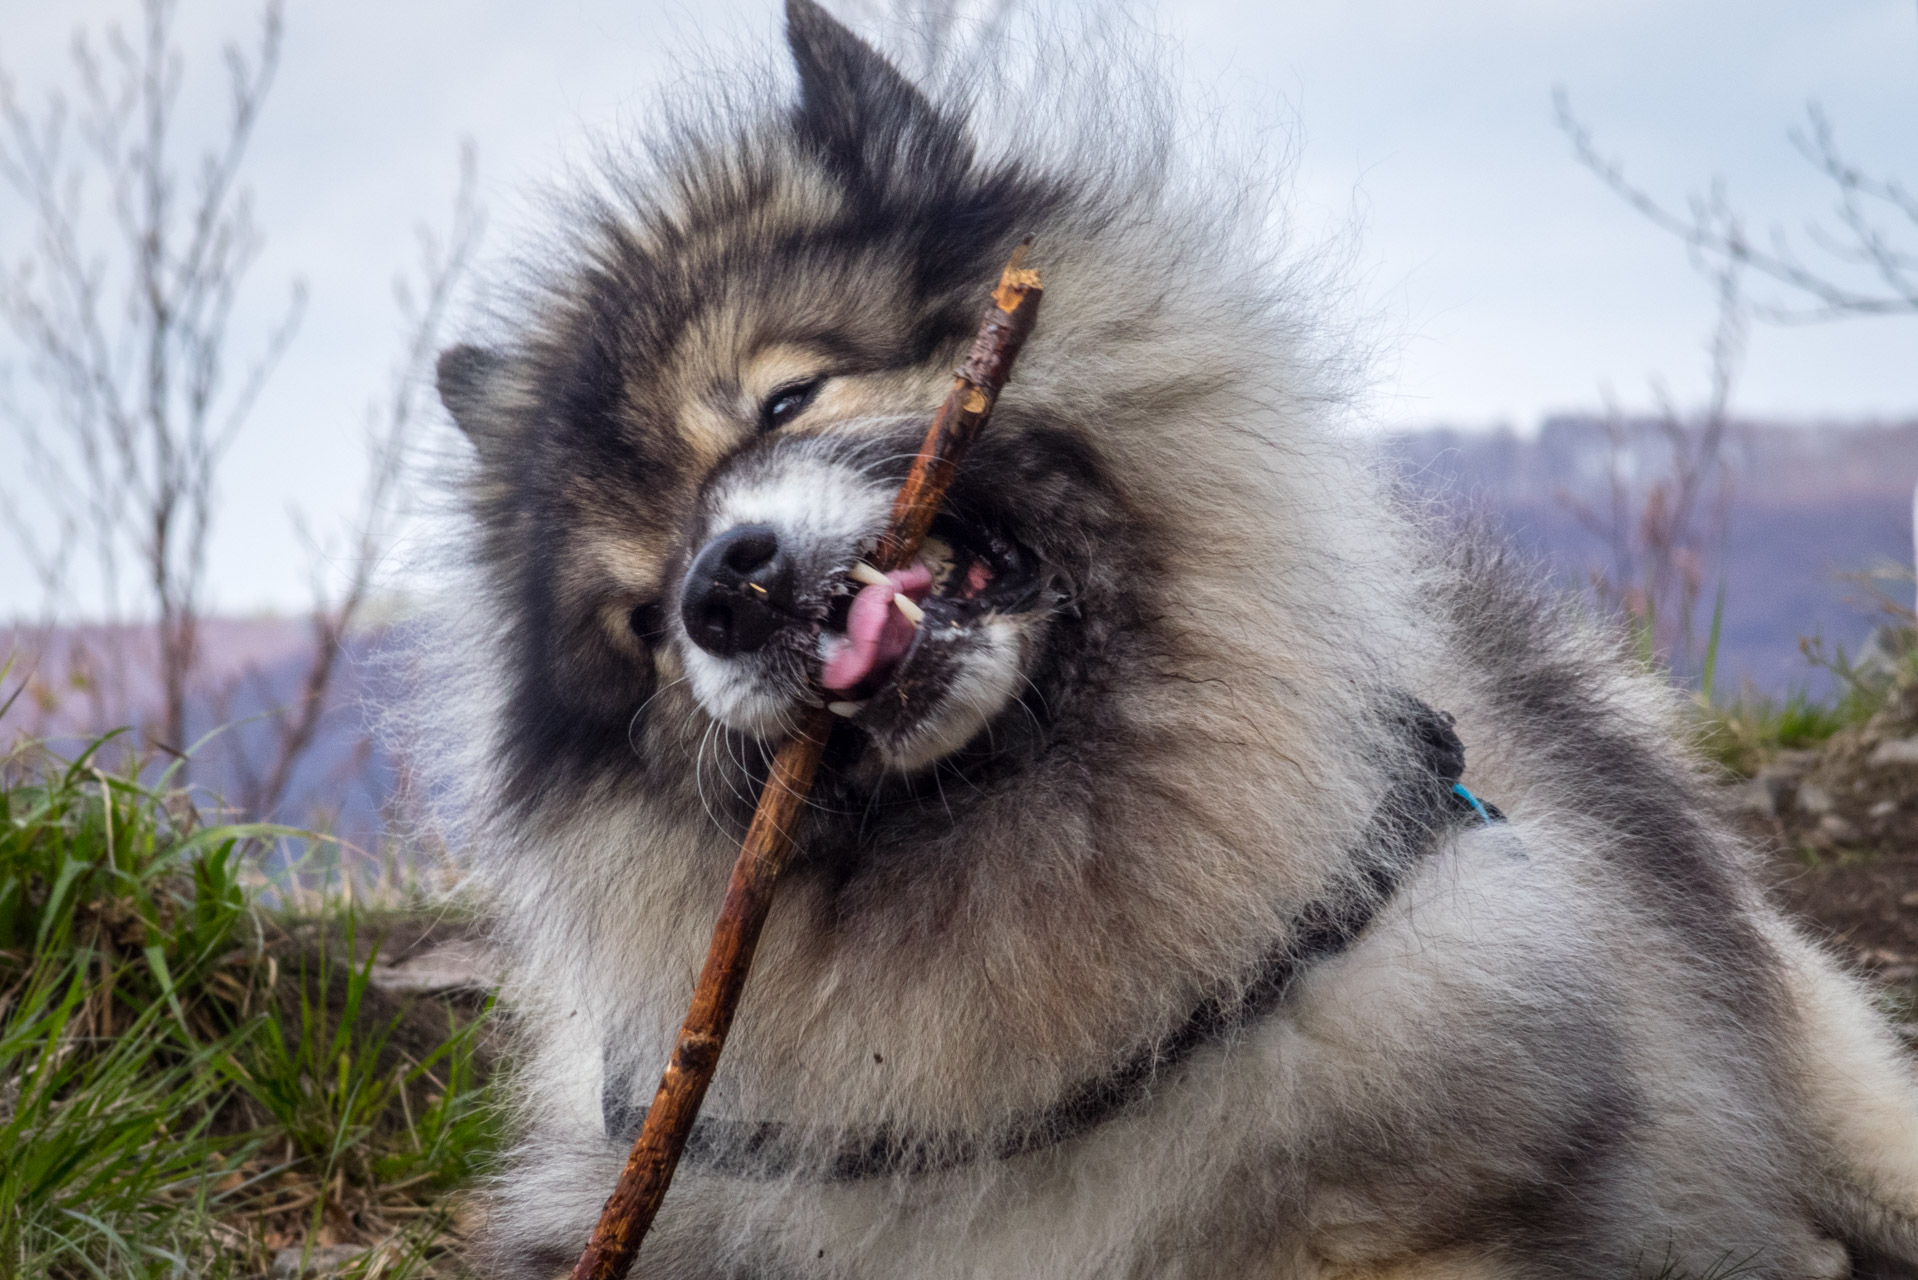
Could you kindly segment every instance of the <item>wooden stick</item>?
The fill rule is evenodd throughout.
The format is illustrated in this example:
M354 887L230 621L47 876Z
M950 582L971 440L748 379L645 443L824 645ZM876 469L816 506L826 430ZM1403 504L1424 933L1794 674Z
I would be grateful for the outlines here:
M933 421L894 504L888 528L870 560L882 572L907 568L917 555L963 455L985 423L1036 318L1042 291L1038 272L1022 268L1030 239L1015 249L993 297L972 350L956 372L954 383Z
M572 1275L573 1280L624 1280L667 1191L732 1024L778 877L793 849L793 832L834 720L829 710L805 708L795 735L779 748L736 861L686 1019L622 1174ZM963 455L985 423L1036 318L1043 288L1037 271L1022 268L1030 236L1012 254L974 344L935 417L892 510L889 525L870 560L883 571L906 568L917 555Z

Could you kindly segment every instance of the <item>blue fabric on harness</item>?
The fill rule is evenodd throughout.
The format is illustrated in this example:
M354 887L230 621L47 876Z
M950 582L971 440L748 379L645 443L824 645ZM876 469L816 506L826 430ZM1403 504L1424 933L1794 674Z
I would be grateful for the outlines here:
M1453 794L1467 802L1483 821L1484 825L1489 826L1505 820L1504 814L1495 806L1483 801L1462 784L1454 782L1452 789Z

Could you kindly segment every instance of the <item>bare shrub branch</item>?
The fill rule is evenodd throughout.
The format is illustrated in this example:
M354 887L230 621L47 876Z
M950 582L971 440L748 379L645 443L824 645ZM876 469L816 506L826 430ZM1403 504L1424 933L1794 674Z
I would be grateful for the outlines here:
M1772 227L1762 244L1753 238L1727 196L1723 181L1714 180L1705 195L1694 195L1681 213L1626 179L1622 162L1599 151L1589 128L1574 113L1564 89L1554 91L1557 120L1580 162L1648 221L1685 242L1696 264L1713 273L1729 268L1743 268L1784 287L1782 300L1752 302L1751 314L1773 323L1814 323L1855 316L1918 314L1918 197L1898 180L1872 175L1843 155L1828 117L1815 104L1808 108L1808 128L1791 131L1793 145L1833 187L1835 224L1810 223L1803 231L1804 240L1831 260L1826 268L1807 263L1783 227Z
M38 115L21 105L9 79L0 76L0 179L26 204L35 227L32 253L0 277L0 310L26 354L41 412L7 402L43 500L89 543L109 623L123 617L122 564L131 559L138 576L137 605L156 626L161 710L153 733L166 745L184 746L189 688L198 665L208 543L216 511L217 469L298 327L305 290L296 282L280 319L236 372L228 324L264 242L241 178L249 144L278 65L283 33L283 0L265 0L256 42L225 49L229 114L216 140L189 163L174 155L185 60L172 39L176 0L144 0L137 39L110 27L100 48L82 31L71 54L79 87L75 102L56 92ZM33 553L44 584L55 587L65 568L43 551Z
M366 434L368 473L348 536L346 581L337 589L329 585L324 567L332 560L311 536L313 610L309 619L312 647L296 700L269 713L275 747L263 770L241 760L242 804L248 815L272 816L287 795L296 768L311 747L329 709L349 639L363 619L377 587L379 571L406 516L406 479L420 415L420 400L442 340L446 320L484 230L484 217L477 200L477 164L471 142L462 147L459 184L451 221L444 239L424 224L419 229L418 293L402 275L394 284L406 338L383 402L369 406ZM260 672L249 674L263 695L266 690Z
M139 0L139 30L75 35L67 89L30 111L0 71L0 194L18 197L31 238L18 262L0 269L0 308L24 359L21 380L0 379L0 416L18 440L22 486L40 500L30 517L14 493L0 493L0 524L12 534L43 597L40 621L13 633L29 664L27 715L87 732L145 720L151 746L184 747L189 706L228 723L243 692L265 709L214 746L248 816L277 816L342 698L342 675L381 584L381 569L407 519L409 465L433 358L482 231L473 148L464 146L450 227L419 229L418 268L395 281L404 341L382 396L366 410L367 474L355 512L339 536L314 538L297 510L293 519L310 553L311 608L294 691L256 666L231 679L209 680L200 661L209 538L219 509L218 471L296 332L306 293L298 282L265 334L242 339L232 322L264 243L244 180L246 159L282 53L284 0L262 0L255 36L223 51L223 113L210 141L196 150L182 141L181 97L190 69L173 38L177 0ZM99 625L76 623L94 611L74 598L74 570L90 566L99 584ZM375 757L364 737L337 768L369 781ZM72 696L87 698L84 723L61 710ZM344 795L352 778L329 777L329 793Z
M1621 463L1630 446L1620 414L1608 415L1610 508L1603 513L1564 494L1561 498L1586 527L1607 540L1611 564L1592 573L1600 599L1621 607L1657 653L1679 669L1695 649L1694 618L1707 564L1721 553L1731 493L1723 456L1730 398L1750 318L1790 325L1853 317L1918 314L1918 198L1899 181L1870 174L1843 154L1829 120L1816 104L1808 108L1808 127L1790 132L1792 144L1830 186L1835 196L1832 222L1810 222L1799 239L1824 259L1810 263L1783 228L1773 227L1761 243L1753 237L1718 179L1679 211L1627 179L1621 162L1600 152L1589 127L1576 116L1563 89L1554 91L1557 120L1580 163L1646 220L1684 242L1693 266L1713 281L1719 316L1710 348L1713 385L1705 412L1688 418L1660 391L1657 429L1670 453L1665 470L1650 480L1626 480ZM1743 286L1748 275L1777 286L1767 298L1749 298Z
M1698 655L1697 607L1712 566L1722 558L1733 488L1725 457L1732 396L1745 347L1749 316L1741 284L1742 264L1730 260L1716 264L1717 320L1706 348L1710 363L1710 396L1702 412L1687 415L1663 386L1653 385L1658 412L1650 422L1631 420L1614 402L1606 408L1606 504L1603 511L1582 497L1561 489L1558 502L1608 547L1609 564L1591 567L1592 587L1603 604L1622 612L1649 652L1678 672L1686 672ZM1645 466L1648 440L1663 450L1655 466Z

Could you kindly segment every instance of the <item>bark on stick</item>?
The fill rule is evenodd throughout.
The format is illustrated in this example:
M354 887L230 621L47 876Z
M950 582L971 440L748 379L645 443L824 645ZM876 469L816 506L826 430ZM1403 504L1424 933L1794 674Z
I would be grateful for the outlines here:
M803 710L796 733L777 752L734 867L692 1002L646 1118L618 1182L572 1274L573 1280L624 1280L662 1202L714 1072L746 982L756 944L770 908L776 879L793 851L793 833L834 719L823 707ZM1038 272L1022 266L1029 239L1016 249L1001 278L976 339L934 419L893 508L888 527L870 560L883 571L905 568L914 560L964 453L984 425L1035 320L1043 289Z

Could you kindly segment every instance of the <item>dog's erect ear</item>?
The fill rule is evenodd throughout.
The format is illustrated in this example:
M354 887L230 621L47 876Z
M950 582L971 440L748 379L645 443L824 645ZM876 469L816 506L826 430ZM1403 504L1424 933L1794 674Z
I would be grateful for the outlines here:
M962 127L937 111L922 92L881 55L812 0L786 0L787 40L797 69L800 93L793 114L795 128L832 166L850 179L883 179L891 165L918 171L917 178L965 169L972 153Z
M445 350L437 360L436 383L440 398L458 426L473 442L483 458L489 457L504 441L506 429L496 405L496 388L507 362L496 352L472 345L458 345Z

